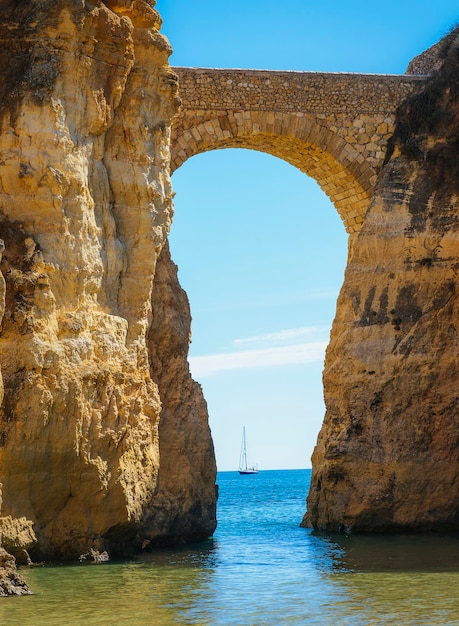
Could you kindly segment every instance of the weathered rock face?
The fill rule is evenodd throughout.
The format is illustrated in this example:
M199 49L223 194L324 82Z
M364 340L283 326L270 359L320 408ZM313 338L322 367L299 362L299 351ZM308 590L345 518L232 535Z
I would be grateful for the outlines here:
M412 59L407 68L406 74L419 75L428 75L441 69L444 59L444 52L448 46L454 44L454 40L456 36L455 30L453 30L441 40Z
M4 313L5 309L5 299L6 285L5 280L2 273L0 271L0 325L3 318ZM3 401L4 395L4 391L3 380L0 369L0 405ZM3 239L0 239L0 263L4 249L4 243ZM0 504L1 502L1 496L0 498Z
M152 508L158 486L160 455L158 430L161 402L158 386L151 377L146 335L151 319L151 293L157 258L166 239L172 213L172 191L168 173L170 121L179 104L176 78L168 66L169 42L158 32L160 21L152 0L112 0L89 2L82 0L32 1L25 3L3 2L0 53L5 76L0 89L0 235L6 243L1 268L6 280L6 301L0 341L0 361L6 395L0 411L0 480L3 492L2 516L32 520L40 557L75 557L92 547L122 554L147 543L153 535L170 535L167 515L156 524ZM207 443L211 467L214 460Z
M31 592L23 577L17 572L15 560L13 556L7 553L5 549L0 547L0 597L3 597L15 595L29 595Z
M421 93L407 100L399 111L395 134L369 210L351 252L327 354L324 375L326 416L313 457L313 474L304 524L332 531L438 531L459 529L459 471L458 332L459 308L458 281L459 259L459 37L457 32L438 49L443 64Z
M176 266L170 261L169 248L167 244L162 249L156 268L152 303L153 318L148 337L152 377L158 384L163 405L159 427L160 462L159 477L159 490L149 510L144 532L154 544L160 542L182 541L186 538L198 540L211 536L216 526L216 504L217 496L215 483L216 467L213 444L209 427L207 407L200 385L191 378L187 358L190 339L191 320L188 299L178 282Z
M5 535L4 528L1 528L0 533L0 596L19 595L25 595L31 592L25 581L17 572L16 567L16 562L14 556L8 553L3 546L5 545ZM0 272L0 322L3 317L5 306L5 280ZM0 373L0 403L3 399L3 383ZM21 525L19 520L12 520L11 518L7 521L16 526ZM4 249L4 242L0 239L0 260ZM25 528L21 528L19 534L16 528L14 534L16 538ZM0 489L0 509L1 511L2 498ZM30 527L26 520L24 520L26 526ZM29 542L26 547L30 547Z

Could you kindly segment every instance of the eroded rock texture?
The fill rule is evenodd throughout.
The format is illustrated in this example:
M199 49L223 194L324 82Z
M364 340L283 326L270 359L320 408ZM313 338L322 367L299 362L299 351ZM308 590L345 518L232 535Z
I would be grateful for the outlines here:
M30 590L24 579L17 573L15 557L7 552L4 547L8 540L7 533L3 527L0 527L0 596L21 595L29 594ZM0 272L0 322L3 316L5 307L5 280ZM0 376L0 403L3 399L3 385L1 375ZM20 528L20 533L16 527L14 531L15 540L22 534L23 528ZM21 526L21 520L11 520L11 525ZM0 259L4 248L4 242L0 239ZM1 511L2 497L0 489L0 509ZM14 542L14 548L19 547L19 542ZM30 527L26 520L24 520L26 526ZM26 547L30 547L29 543Z
M0 360L5 392L0 414L0 480L3 492L2 516L31 520L37 540L35 556L73 558L93 547L121 554L148 544L152 536L168 536L171 528L166 514L157 522L154 514L160 462L158 427L162 405L157 383L151 378L146 336L151 319L151 293L157 259L168 233L172 212L172 191L168 173L170 121L179 104L176 78L167 64L171 46L159 32L160 20L152 0L61 0L2 3L0 52L4 76L0 89L0 234L5 243L1 270L6 280L6 301L0 341ZM196 517L193 536L212 531L208 522ZM165 445L160 454L166 459L170 452Z
M332 531L443 531L459 529L459 476L458 331L459 309L458 286L459 254L459 39L457 31L438 48L442 68L434 74L422 92L406 101L399 111L395 134L369 210L352 250L339 300L324 372L326 416L313 457L313 475L304 524Z
M151 528L150 534L152 543L161 542L163 537L175 542L188 538L201 539L212 534L216 524L216 502L217 498L215 482L216 468L212 438L208 424L207 406L200 385L191 378L187 359L190 336L191 317L187 295L179 285L176 266L170 261L169 248L166 243L161 252L156 269L153 294L153 318L148 338L151 357L152 378L157 381L163 405L159 427L160 462L159 479L159 489L146 521L146 529Z
M0 597L3 597L17 595L29 595L31 592L23 577L17 572L15 559L4 548L0 547Z

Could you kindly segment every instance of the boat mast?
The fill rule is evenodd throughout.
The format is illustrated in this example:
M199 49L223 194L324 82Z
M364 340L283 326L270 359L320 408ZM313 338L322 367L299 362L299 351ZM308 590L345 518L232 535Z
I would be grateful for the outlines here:
M243 428L243 435L241 449L239 467L240 469L247 470L247 461L246 446L245 425Z

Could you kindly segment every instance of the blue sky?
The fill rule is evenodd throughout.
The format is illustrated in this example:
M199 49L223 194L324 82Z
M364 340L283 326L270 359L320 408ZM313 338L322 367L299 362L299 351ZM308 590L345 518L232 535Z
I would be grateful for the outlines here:
M175 216L170 235L172 256L179 268L179 280L189 296L193 319L190 364L195 378L201 383L207 400L219 471L237 469L242 429L246 425L249 461L264 469L310 468L310 457L325 413L321 378L324 356L346 263L347 235L335 208L313 180L281 160L255 151L228 149L196 155L173 174ZM185 66L402 74L412 58L437 41L459 21L459 5L452 1L418 1L352 2L293 0L234 0L230 2L195 0L159 0L156 5L164 21L162 30L174 48L170 65Z

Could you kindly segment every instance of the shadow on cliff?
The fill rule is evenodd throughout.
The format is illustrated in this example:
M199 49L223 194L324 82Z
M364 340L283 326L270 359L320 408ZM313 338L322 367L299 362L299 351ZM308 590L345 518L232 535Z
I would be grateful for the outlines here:
M406 100L398 109L395 133L389 141L385 163L389 161L397 146L402 154L411 160L420 163L427 175L422 178L427 193L431 194L434 189L441 200L446 195L459 194L459 24L440 43L439 55L440 69L433 71L424 89Z

